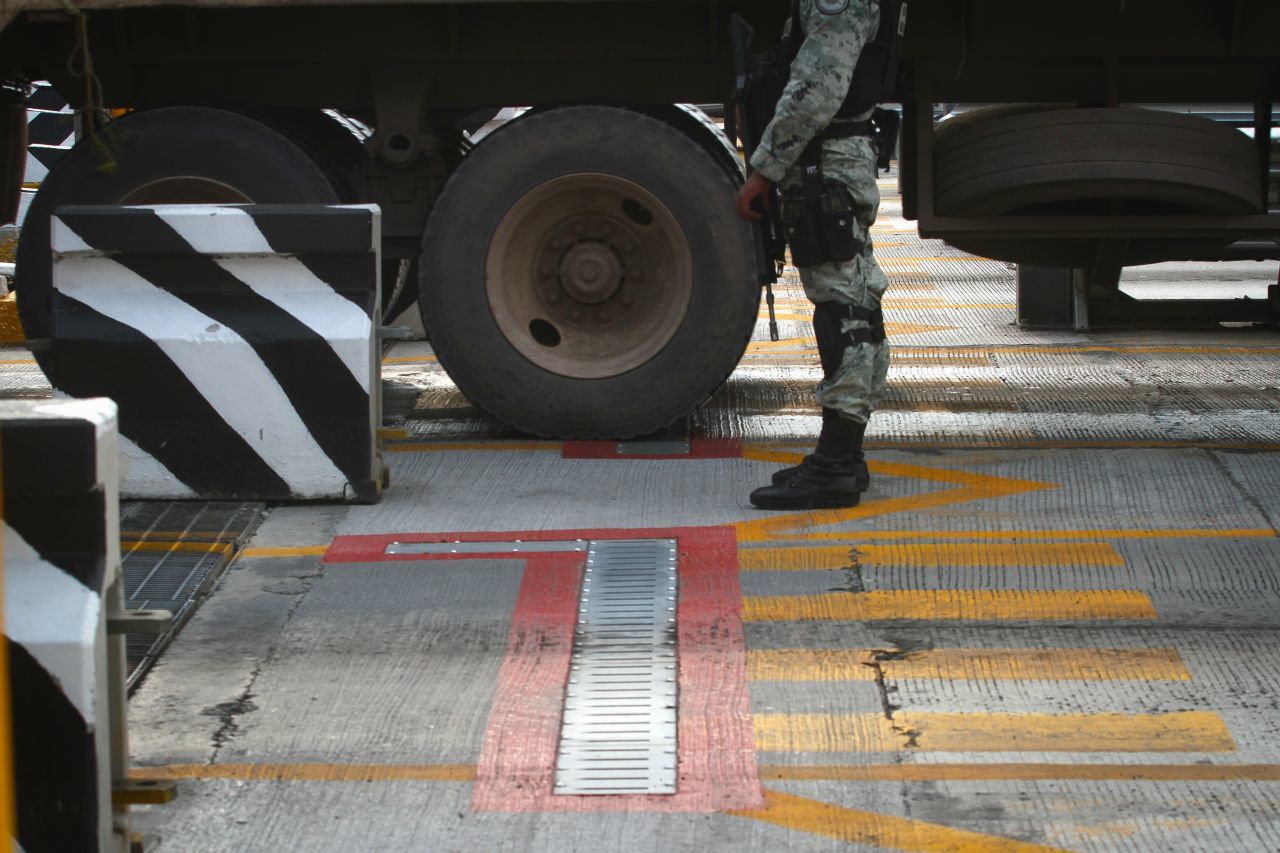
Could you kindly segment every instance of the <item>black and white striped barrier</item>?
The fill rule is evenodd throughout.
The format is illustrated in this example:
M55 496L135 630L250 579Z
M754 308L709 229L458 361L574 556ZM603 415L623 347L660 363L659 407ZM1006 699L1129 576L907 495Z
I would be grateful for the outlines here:
M16 223L20 226L37 189L57 162L72 148L76 141L75 114L61 95L48 83L36 82L27 103L27 127L28 143L23 186Z
M116 406L107 399L69 401L6 401L0 404L0 456L3 472L3 560L4 624L11 689L18 839L22 851L101 851L126 849L127 827L113 834L112 780L128 776L123 718L125 705L123 673L113 682L109 641L119 644L119 664L123 661L123 638L106 638L106 612L121 607L117 485Z
M187 205L148 207L67 207L56 210L52 226L54 332L44 364L54 389L73 397L106 396L120 404L121 490L126 497L278 500L339 499L366 502L377 500L384 472L375 439L381 416L376 312L379 305L380 212L376 206L244 206Z

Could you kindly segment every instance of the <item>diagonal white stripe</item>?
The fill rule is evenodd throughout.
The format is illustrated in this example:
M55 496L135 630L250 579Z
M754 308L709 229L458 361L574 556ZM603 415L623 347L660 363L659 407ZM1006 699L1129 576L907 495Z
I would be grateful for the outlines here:
M250 345L240 335L108 258L64 257L54 267L54 288L96 311L133 328L152 339L223 418L282 478L299 497L341 496L346 479L320 448L275 378Z
M59 684L64 694L89 726L95 721L95 648L101 603L99 596L47 561L6 522L3 529L4 589L4 632L10 640L21 644Z
M267 258L216 258L217 263L256 293L292 315L327 342L367 394L373 385L374 373L377 368L376 345L371 319L355 304L339 294L328 284L317 277L300 261L293 257L276 256Z
M233 207L164 205L151 207L158 217L171 227L200 254L274 254L273 250L252 219L244 210Z
M123 496L134 498L154 498L181 499L199 497L196 493L179 479L157 459L125 436L118 436L120 454L120 490Z

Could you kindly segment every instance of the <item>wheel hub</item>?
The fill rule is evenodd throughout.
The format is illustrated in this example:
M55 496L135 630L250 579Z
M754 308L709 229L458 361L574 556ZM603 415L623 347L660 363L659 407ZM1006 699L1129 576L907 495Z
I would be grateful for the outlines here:
M508 211L495 231L486 261L486 287L494 317L507 340L530 361L560 375L581 378L611 377L643 365L672 338L684 317L693 290L689 245L673 215L647 190L627 180L609 175L582 173L553 179L529 192Z
M559 266L559 284L569 297L579 303L594 305L609 301L623 285L624 268L620 259L610 245L593 241L578 242L564 254Z

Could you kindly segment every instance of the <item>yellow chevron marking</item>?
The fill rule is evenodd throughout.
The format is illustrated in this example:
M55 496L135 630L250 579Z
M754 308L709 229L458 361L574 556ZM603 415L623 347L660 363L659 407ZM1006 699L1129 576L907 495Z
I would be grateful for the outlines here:
M856 621L901 619L920 620L1009 621L1036 620L1157 619L1156 610L1146 594L1136 590L1049 590L877 590L860 593L831 593L808 596L743 597L743 619L749 622L787 621Z
M778 649L748 651L748 676L755 680L796 681L873 681L880 672L885 679L995 680L1170 681L1189 681L1191 676L1175 648L1108 649L1104 648L1058 648L1050 649L967 648L922 650L899 656L877 650L807 649Z
M842 568L856 564L873 564L909 567L1118 566L1124 565L1124 558L1108 543L1009 543L969 542L958 543L875 545L857 544L847 547L753 549L740 552L739 563L742 570L804 570Z
M946 485L953 488L896 498L868 501L848 509L820 510L784 515L772 515L735 524L739 542L763 541L811 536L816 528L880 516L1003 497L1028 492L1058 488L1057 484L1009 478L907 464L870 460L867 465L873 474L910 478ZM748 446L743 449L742 458L791 465L800 464L802 454L765 449L759 446Z
M863 811L765 789L763 809L728 812L741 817L847 842L915 853L1042 853L1059 849L905 818Z
M890 721L882 714L758 714L754 716L757 750L775 752L893 752L904 750L959 752L1232 752L1237 748L1221 718L1215 713L1198 711L1157 714L1021 714L922 712L898 711Z

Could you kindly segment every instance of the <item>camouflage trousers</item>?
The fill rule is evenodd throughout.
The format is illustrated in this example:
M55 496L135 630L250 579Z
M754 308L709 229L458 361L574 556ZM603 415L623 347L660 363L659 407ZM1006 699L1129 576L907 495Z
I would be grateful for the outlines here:
M860 254L847 262L829 262L798 268L807 297L814 303L834 301L869 310L879 309L888 284L886 275L875 260L870 232L878 212L880 198L876 180L876 155L870 140L862 136L828 141L823 144L823 169L825 177L840 181L850 189L859 211L852 228L864 248ZM834 409L850 420L865 423L883 395L889 364L889 343L848 344L836 369L827 373L815 392L817 401L822 407ZM779 189L786 189L801 182L798 165L789 171ZM842 331L869 327L868 321L845 319Z

